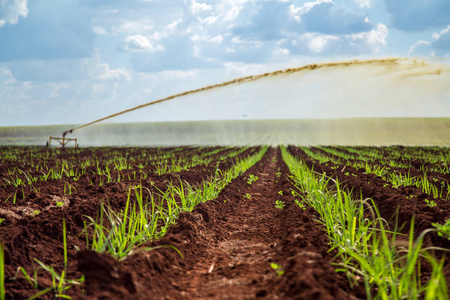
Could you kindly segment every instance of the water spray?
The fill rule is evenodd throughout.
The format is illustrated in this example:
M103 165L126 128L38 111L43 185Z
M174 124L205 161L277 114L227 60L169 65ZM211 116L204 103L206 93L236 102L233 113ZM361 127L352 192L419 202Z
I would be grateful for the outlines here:
M419 62L414 59L402 58L388 58L384 59L374 59L361 61L357 60L316 64L311 64L295 68L291 68L265 73L258 75L254 75L238 78L218 84L216 84L200 88L169 96L158 100L146 103L121 111L65 131L62 134L62 138L52 136L47 144L50 145L51 141L55 140L59 142L61 147L65 147L68 143L74 141L77 146L77 140L75 139L67 138L66 135L80 129L97 123L129 112L170 100L181 97L201 92L233 85L247 83L270 77L286 75L307 71L312 71L320 69L326 69L345 68L355 66L363 66L372 65L386 67L385 71L389 73L395 70L393 67L399 66L401 61L412 61L411 65L403 66L403 70L408 72L406 76L417 76L430 74L430 69L424 68L427 64L423 62ZM432 74L435 75L440 75L442 69L433 69ZM419 67L419 70L415 69Z

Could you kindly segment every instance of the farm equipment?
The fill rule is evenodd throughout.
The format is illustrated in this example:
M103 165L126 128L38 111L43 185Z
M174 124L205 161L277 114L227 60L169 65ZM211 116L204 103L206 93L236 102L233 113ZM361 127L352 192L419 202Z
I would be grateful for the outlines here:
M77 140L76 138L68 138L64 137L69 133L71 133L74 131L72 130L67 130L69 131L64 131L62 135L62 139L61 137L56 137L50 136L49 141L48 141L46 146L48 147L52 146L51 145L52 140L58 141L60 145L63 149L68 143L73 141L75 145L73 146L76 148L78 147Z

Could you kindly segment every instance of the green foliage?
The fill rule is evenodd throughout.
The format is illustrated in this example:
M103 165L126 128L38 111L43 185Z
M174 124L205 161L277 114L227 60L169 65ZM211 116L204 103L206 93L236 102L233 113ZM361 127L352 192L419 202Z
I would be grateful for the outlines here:
M245 193L247 194L243 195L243 198L247 199L251 199L252 197L250 193Z
M437 206L437 204L432 200L425 199L424 201L425 201L427 206L432 208Z
M37 280L39 268L41 268L46 271L51 275L52 280L52 284L51 286L39 291L39 292L28 299L38 299L42 296L52 291L54 292L56 298L61 298L70 299L72 298L66 295L66 291L75 285L81 285L84 281L84 277L77 279L71 279L67 278L67 266L68 260L66 223L64 218L63 221L63 248L64 266L60 275L53 266L47 265L35 258L34 261L40 266L34 269L33 277L32 275L31 277L23 267L19 267L16 273L15 280L17 277L20 271L34 289L39 289L38 281Z
M86 239L87 247L99 252L106 251L117 258L122 259L143 242L164 236L168 227L174 223L180 213L192 211L197 204L216 198L222 189L235 178L242 174L259 160L268 149L264 146L258 153L245 159L237 161L228 171L217 170L213 176L198 186L194 187L185 182L169 183L165 191L157 189L158 193L154 195L150 190L139 185L129 189L125 209L121 211L115 211L107 205L102 205L99 218L95 219L90 216L86 216L85 233L88 238L91 228L93 232L91 240ZM155 201L155 197L159 197L159 201Z
M304 163L295 159L282 146L282 155L292 174L295 185L306 195L304 201L321 215L320 221L326 228L333 249L337 249L339 256L338 271L342 271L347 273L352 283L357 284L357 277L363 277L366 290L369 300L372 292L376 291L376 299L438 299L448 299L447 287L442 269L442 262L437 262L422 246L424 237L430 230L423 231L416 239L414 235L414 221L411 222L410 233L408 239L408 247L400 250L395 246L398 234L396 230L390 231L385 228L385 221L380 216L375 204L369 199L352 200L351 194L342 189L338 181L316 173L308 169ZM423 285L421 281L421 257L425 258L433 266L431 279ZM372 218L368 218L366 213L367 209L372 213Z
M275 271L278 277L281 277L285 272L282 268L282 266L278 264L271 262L273 263L270 263L271 268Z
M438 236L444 237L448 239L450 239L450 219L447 219L445 223L446 224L432 223L432 225L436 228Z
M280 200L276 200L275 203L275 207L278 209L283 210L285 206L285 203L284 202Z
M250 185L254 183L254 182L258 180L258 177L253 175L254 174L250 174L247 180L247 183Z

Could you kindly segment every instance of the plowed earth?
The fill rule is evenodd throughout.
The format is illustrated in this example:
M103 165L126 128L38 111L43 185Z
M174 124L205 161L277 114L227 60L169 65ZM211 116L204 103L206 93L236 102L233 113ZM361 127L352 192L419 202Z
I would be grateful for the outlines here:
M208 178L217 167L217 161L179 173L154 176L136 182L124 180L119 183L109 183L100 187L92 184L96 182L95 175L89 174L72 183L76 189L76 193L69 195L62 194L64 181L48 181L39 186L39 193L28 191L23 199L14 205L42 211L36 215L16 212L10 201L5 202L6 192L2 192L0 217L6 219L0 226L0 237L5 247L6 299L24 299L36 294L39 290L34 289L21 273L17 276L16 269L22 265L31 275L37 267L34 258L54 267L61 274L63 263L63 241L62 218L66 219L69 250L68 256L67 277L74 279L85 274L84 285L71 287L66 293L73 298L100 299L347 299L365 298L364 288L349 289L348 281L343 274L335 272L332 266L335 253L329 252L328 239L314 217L315 211L299 209L291 192L294 188L288 178L289 172L281 157L279 149L270 148L262 160L224 188L217 198L198 205L192 213L182 213L177 221L163 238L141 245L148 248L163 245L173 245L184 255L183 259L172 248L162 248L150 251L136 251L120 262L106 254L100 254L87 250L84 233L84 215L96 216L101 202L107 200L110 205L118 210L123 209L126 199L126 186L140 183L150 189L154 186L163 187L170 181L181 179L195 185ZM41 269L37 271L39 289L51 286L50 275ZM228 169L234 162L233 158L219 163L219 169ZM256 152L257 148L251 148L238 156L242 158ZM250 174L258 176L258 180L250 184L246 181ZM285 209L275 208L275 200L284 201ZM51 292L41 297L49 300L55 295ZM61 208L54 205L54 201L65 203ZM127 153L127 149L121 148L116 151Z
M347 165L338 165L331 162L325 163L320 163L312 159L303 151L299 148L294 146L289 146L288 149L291 154L304 161L308 167L320 173L324 173L328 176L338 179L342 186L349 190L353 191L355 199L362 197L364 199L371 198L379 209L381 217L387 220L391 229L396 228L401 232L405 234L409 233L411 221L414 219L414 232L416 237L429 228L433 228L432 223L444 224L447 219L450 219L450 201L439 198L435 198L431 195L424 193L415 186L402 186L395 188L388 182L384 180L379 176L365 173L364 170L358 170ZM436 232L431 232L426 237L424 245L428 247L438 247L446 249L450 249L450 243L448 239L438 236ZM443 269L446 278L450 278L450 257L444 252L440 251L436 251L435 255L439 258L444 257L446 262ZM424 199L433 200L437 205L433 207L428 206ZM426 269L421 271L423 275L422 279L426 280L428 277ZM399 240L403 239L400 235Z

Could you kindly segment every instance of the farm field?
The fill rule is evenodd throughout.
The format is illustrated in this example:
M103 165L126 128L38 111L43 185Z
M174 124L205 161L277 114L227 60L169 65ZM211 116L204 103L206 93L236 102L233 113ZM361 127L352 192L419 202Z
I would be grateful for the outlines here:
M66 137L78 138L78 142L82 147L95 146L158 146L213 145L261 145L265 144L274 146L282 144L305 145L384 145L425 145L450 146L450 118L351 118L343 119L247 120L199 121L169 122L117 123L101 123L83 128ZM48 140L50 136L60 137L63 132L77 125L48 125L46 126L24 126L0 127L0 145L33 145L44 146Z
M450 148L443 147L283 146L223 146L45 148L34 146L0 146L0 287L2 299L51 299L55 297L97 299L333 299L444 299L448 298L450 232Z

